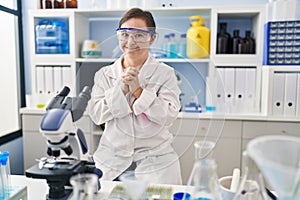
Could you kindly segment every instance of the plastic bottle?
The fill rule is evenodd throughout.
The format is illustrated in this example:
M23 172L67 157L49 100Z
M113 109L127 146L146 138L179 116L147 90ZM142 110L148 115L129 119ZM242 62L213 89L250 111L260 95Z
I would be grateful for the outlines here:
M169 34L165 34L164 37L164 39L162 45L162 50L164 57L168 58L170 55L169 54L168 45L170 38Z
M246 44L246 53L251 54L255 54L255 41L251 36L251 31L247 30L246 32L245 30L245 38L244 40Z
M180 35L180 39L178 43L178 57L181 58L185 58L187 57L186 52L186 33L184 33Z
M227 31L227 23L220 23L220 30L218 34L217 35L217 54L226 54L231 53L231 49L230 45L231 37L229 33Z
M202 20L203 20L202 16L191 16L190 19L191 23L191 27L187 30L187 56L190 58L204 58L209 56L210 46L210 31L206 26L202 24Z
M235 30L233 31L232 46L232 53L234 54L238 54L238 48L240 42L241 44L242 39L239 35L239 30Z
M9 153L7 152L2 152L0 155L0 177L1 181L0 196L2 197L8 197L10 189L11 184L10 179L10 168L9 157ZM7 198L3 198L5 199Z
M215 143L211 141L199 141L194 143L195 151L195 162L193 167L192 172L188 181L188 187L191 187L191 191L187 191L191 194L191 200L221 200L221 195L220 190L217 173L217 165L215 160L211 156Z
M177 58L177 52L178 54L177 46L177 42L175 38L175 33L170 33L169 35L170 39L169 37L169 42L167 44L167 48L169 51L169 58Z
M263 181L263 177L260 171L251 157L250 158L245 150L243 153L243 158L242 163L243 173L241 181L238 189L234 198L232 199L237 200L246 200L250 199L261 200L269 200L267 193L265 189Z

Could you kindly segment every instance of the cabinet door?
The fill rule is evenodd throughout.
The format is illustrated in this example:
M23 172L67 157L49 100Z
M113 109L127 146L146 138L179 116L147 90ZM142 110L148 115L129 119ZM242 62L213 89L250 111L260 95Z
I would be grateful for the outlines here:
M243 122L243 139L242 148L246 150L247 143L253 138L265 135L289 135L293 136L300 137L300 132L299 134L300 127L300 123L296 122L277 122L273 121L265 122L260 122L247 121Z
M179 157L180 161L182 178L183 178L183 183L186 184L190 175L195 160L194 143L199 140L207 139L208 140L217 141L216 147L213 151L213 156L216 160L218 165L218 173L219 177L232 174L232 170L236 167L240 167L241 147L241 122L239 121L208 120L190 119L177 119L170 131L177 133L174 137L173 146ZM221 133L219 135L215 133Z

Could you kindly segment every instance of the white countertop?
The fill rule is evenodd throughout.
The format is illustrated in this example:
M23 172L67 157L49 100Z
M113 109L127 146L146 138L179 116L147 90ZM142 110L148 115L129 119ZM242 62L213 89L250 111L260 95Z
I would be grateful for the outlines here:
M235 120L256 121L270 121L291 122L300 122L300 117L277 116L268 116L264 114L258 113L244 113L246 114L228 113L224 114L220 113L210 112L198 113L180 112L178 116L178 119L212 119L219 120L217 119L224 120ZM20 113L23 114L41 114L45 113L45 109L41 109L33 107L25 107L20 109ZM88 117L88 113L85 112L84 115Z
M41 200L46 199L46 194L48 194L48 192L49 188L45 179L39 179L27 178L26 176L20 175L11 175L11 180L12 186L27 186L27 194L28 200ZM101 188L99 192L100 193L104 195L102 196L108 196L116 185L121 183L122 182L112 181L104 181L100 179L101 184ZM172 187L173 191L173 193L177 192L181 192L185 191L186 187L187 186L181 185L162 185L162 184L158 186Z

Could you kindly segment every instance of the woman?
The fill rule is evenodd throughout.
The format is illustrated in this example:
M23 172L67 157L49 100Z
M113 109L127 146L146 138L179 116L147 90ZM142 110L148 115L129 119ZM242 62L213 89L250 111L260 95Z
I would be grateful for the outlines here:
M119 23L117 34L119 41L119 45L123 53L121 57L113 64L102 68L95 74L92 92L92 97L90 101L90 115L93 121L97 124L105 123L105 130L101 138L99 146L93 156L96 166L103 171L103 180L115 180L125 171L134 164L136 165L135 171L137 175L147 179L153 183L181 184L181 177L179 161L178 157L171 145L172 139L172 135L168 130L177 116L180 106L179 97L180 91L177 85L176 77L173 69L165 64L160 63L150 56L149 48L156 38L156 29L155 22L151 13L138 8L134 8L125 13Z

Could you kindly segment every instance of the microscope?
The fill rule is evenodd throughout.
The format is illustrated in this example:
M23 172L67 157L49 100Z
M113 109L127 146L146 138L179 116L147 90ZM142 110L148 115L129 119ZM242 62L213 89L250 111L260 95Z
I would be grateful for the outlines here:
M91 158L87 157L83 158L88 152L88 148L84 134L81 129L77 128L75 122L81 118L91 97L91 89L86 85L77 97L68 97L70 90L68 87L64 87L49 103L46 108L46 112L43 117L40 126L40 131L47 140L47 153L49 157L43 157L39 159L37 164L26 170L26 176L31 178L46 179L49 187L49 192L46 198L48 200L66 200L72 192L69 181L72 176L82 173L95 173L100 179L102 176L102 171L96 168L94 163ZM100 182L98 182L98 189L100 189Z

